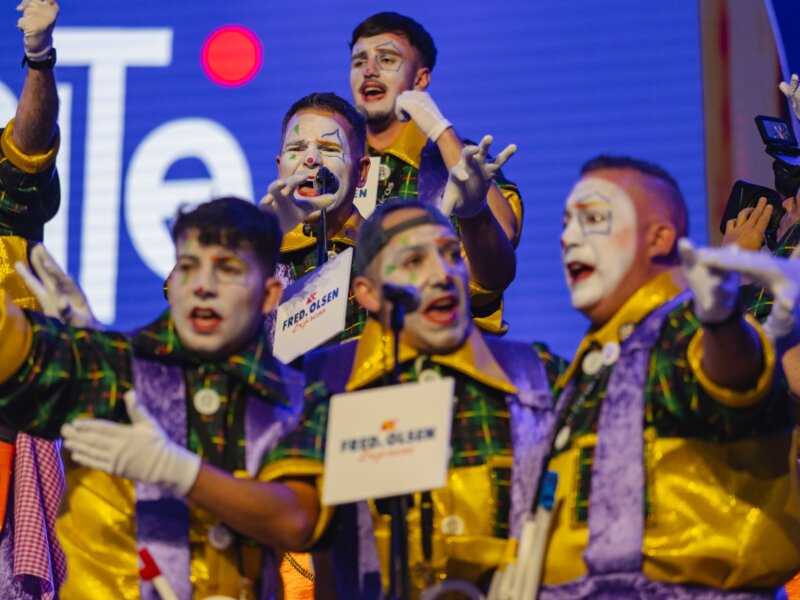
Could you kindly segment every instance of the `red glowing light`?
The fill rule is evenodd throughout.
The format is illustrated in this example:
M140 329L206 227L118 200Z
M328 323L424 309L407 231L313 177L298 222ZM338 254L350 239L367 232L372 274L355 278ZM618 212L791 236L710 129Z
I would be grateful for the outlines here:
M249 82L257 73L262 65L263 57L262 46L257 36L250 30L242 26L234 25L219 27L206 38L201 51L201 64L205 73L211 80L219 85L227 87L237 87Z

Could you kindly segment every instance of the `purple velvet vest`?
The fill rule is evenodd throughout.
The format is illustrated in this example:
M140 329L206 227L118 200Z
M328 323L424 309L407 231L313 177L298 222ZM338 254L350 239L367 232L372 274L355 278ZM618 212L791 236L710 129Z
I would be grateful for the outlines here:
M429 140L423 148L420 157L420 166L418 174L418 196L420 200L431 202L438 205L440 198L443 193L448 177L448 170L445 165L442 158L437 145Z
M519 532L523 517L530 508L548 450L555 419L555 414L544 366L531 345L489 338L485 339L493 355L518 390L518 395L507 395L506 400L510 414L513 454L511 497L511 508L509 516L510 534L515 537ZM383 597L380 579L380 565L375 542L372 518L366 501L337 507L329 534L337 592L340 598L371 600ZM331 394L344 392L353 363L357 343L346 343L340 346L315 352L306 359L306 381L324 381Z
M146 547L159 567L174 589L180 600L191 600L193 591L190 579L189 508L187 501L156 485L136 483L137 548ZM133 381L138 399L159 423L172 441L186 447L188 421L185 386L182 367L136 357L133 361ZM298 374L281 365L286 394L290 402L288 407L270 403L253 396L248 398L245 417L246 467L251 477L257 477L263 456L298 424L303 405L302 382ZM273 552L266 547L263 553L261 599L274 598L277 589L277 569ZM142 581L140 587L142 600L158 600L159 596L151 583Z
M659 307L640 323L631 337L626 340L611 374L599 418L590 492L591 501L588 514L589 544L582 555L589 571L586 576L564 585L543 588L539 595L540 600L588 598L609 599L735 599L773 598L773 594L746 593L671 584L647 579L642 573L642 543L644 532L644 395L651 351L657 341L668 313L689 297L686 292ZM572 396L574 386L572 382L562 394L558 407L561 411L563 401Z

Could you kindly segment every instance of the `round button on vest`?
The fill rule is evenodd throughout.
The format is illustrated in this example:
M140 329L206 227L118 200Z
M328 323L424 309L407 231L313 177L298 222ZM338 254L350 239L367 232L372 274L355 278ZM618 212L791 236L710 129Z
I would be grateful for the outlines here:
M442 519L440 527L443 534L454 536L459 536L463 534L465 529L465 524L462 518L455 515L448 515Z
M602 349L602 363L606 366L610 366L616 363L620 355L620 346L617 342L611 341L605 344Z
M216 524L209 529L208 534L208 540L212 547L218 550L225 550L233 543L233 536L229 529L224 525L220 524Z
M442 379L441 375L433 369L423 369L418 376L418 382L423 383L435 382Z
M600 350L593 350L586 354L581 364L584 373L590 376L594 375L599 372L603 365L602 354Z
M217 412L221 405L220 395L214 390L209 388L205 388L196 392L193 398L193 404L198 413L205 415L211 415Z

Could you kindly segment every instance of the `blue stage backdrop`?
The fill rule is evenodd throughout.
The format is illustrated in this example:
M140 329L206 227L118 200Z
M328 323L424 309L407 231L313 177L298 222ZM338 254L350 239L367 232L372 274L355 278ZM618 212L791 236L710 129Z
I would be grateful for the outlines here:
M356 23L377 10L396 10L416 18L432 32L440 52L429 91L462 136L477 139L487 132L495 135L495 151L513 141L520 149L504 170L523 192L525 219L516 279L507 295L506 310L511 339L547 341L559 354L571 355L587 322L571 309L558 254L562 206L583 160L601 152L626 153L658 162L675 174L690 205L692 238L706 242L699 29L697 1L594 0L490 2L264 2L240 3L199 0L193 2L64 0L57 35L62 142L59 162L64 194L61 213L46 229L46 243L87 292L98 317L116 328L128 329L143 325L165 307L160 287L174 260L166 223L180 202L206 199L212 194L233 193L257 200L274 177L281 118L293 101L311 91L334 91L348 98L349 35ZM0 118L11 116L22 83L21 44L12 3L0 17L3 64L0 68ZM254 49L250 58L232 66L219 51L225 41ZM219 84L245 78L254 70L252 80L239 86ZM206 43L205 71L201 56Z

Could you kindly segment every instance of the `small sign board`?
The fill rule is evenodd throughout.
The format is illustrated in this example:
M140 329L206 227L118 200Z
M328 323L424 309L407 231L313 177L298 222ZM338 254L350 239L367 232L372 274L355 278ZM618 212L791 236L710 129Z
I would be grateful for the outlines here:
M336 395L331 397L326 443L322 505L330 505L385 497L445 487L450 453L450 439L454 394L454 380L450 377L431 382L403 384Z
M350 280L353 249L349 248L290 286L284 292L284 301L278 306L275 328L273 355L284 363L288 363L323 343L344 330L348 297L350 288Z

